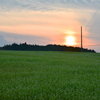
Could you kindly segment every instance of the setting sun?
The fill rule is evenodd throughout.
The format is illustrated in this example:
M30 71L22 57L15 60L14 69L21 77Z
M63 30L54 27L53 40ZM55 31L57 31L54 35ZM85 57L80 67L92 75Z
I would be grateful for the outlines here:
M73 36L67 36L66 39L66 45L68 45L72 46L76 44L75 39Z

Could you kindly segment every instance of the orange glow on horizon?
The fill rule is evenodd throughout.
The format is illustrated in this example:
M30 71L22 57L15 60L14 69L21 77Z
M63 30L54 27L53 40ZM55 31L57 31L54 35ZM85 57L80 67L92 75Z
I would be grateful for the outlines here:
M39 11L23 11L21 12L7 12L3 14L6 16L0 16L0 31L3 32L7 32L5 33L9 35L10 33L13 34L20 34L24 36L25 35L29 35L34 37L35 36L41 40L39 41L42 41L41 37L43 37L49 40L47 43L54 44L61 44L71 46L80 46L80 30L81 22L80 22L76 19L81 18L77 15L79 15L79 13L71 12L61 11L55 12L57 11L47 11L43 12ZM85 27L83 27L84 32L84 36L83 41L87 42L82 45L86 46L88 41L88 45L90 43L91 46L92 42L85 38L86 35L87 37L89 33ZM12 38L8 38L5 40L9 41L14 41L15 37L13 40L10 39ZM33 39L32 42L30 43L34 43ZM29 40L24 40L27 41L31 41ZM39 43L38 41L35 42ZM46 44L46 42L44 43ZM7 16L9 17L6 17Z

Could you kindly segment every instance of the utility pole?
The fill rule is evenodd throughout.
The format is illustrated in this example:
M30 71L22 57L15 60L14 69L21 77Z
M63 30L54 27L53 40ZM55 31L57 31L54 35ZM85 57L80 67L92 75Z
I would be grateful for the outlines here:
M81 52L83 52L83 42L82 31L82 25L81 27Z

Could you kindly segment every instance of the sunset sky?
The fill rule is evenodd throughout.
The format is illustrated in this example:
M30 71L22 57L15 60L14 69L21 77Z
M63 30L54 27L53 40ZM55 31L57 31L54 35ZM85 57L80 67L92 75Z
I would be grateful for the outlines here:
M81 25L83 28L83 44L84 48L86 48L93 49L100 53L100 0L0 0L0 46L2 46L6 44L17 43L22 43L26 42L29 44L47 45L48 44L56 44L72 46L80 46L80 33Z

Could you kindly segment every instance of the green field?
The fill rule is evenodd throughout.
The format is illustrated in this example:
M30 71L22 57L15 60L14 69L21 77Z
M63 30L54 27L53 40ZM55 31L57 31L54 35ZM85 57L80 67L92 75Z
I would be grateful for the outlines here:
M63 52L43 51L0 51L0 100L100 100L100 53L91 53L71 52Z

